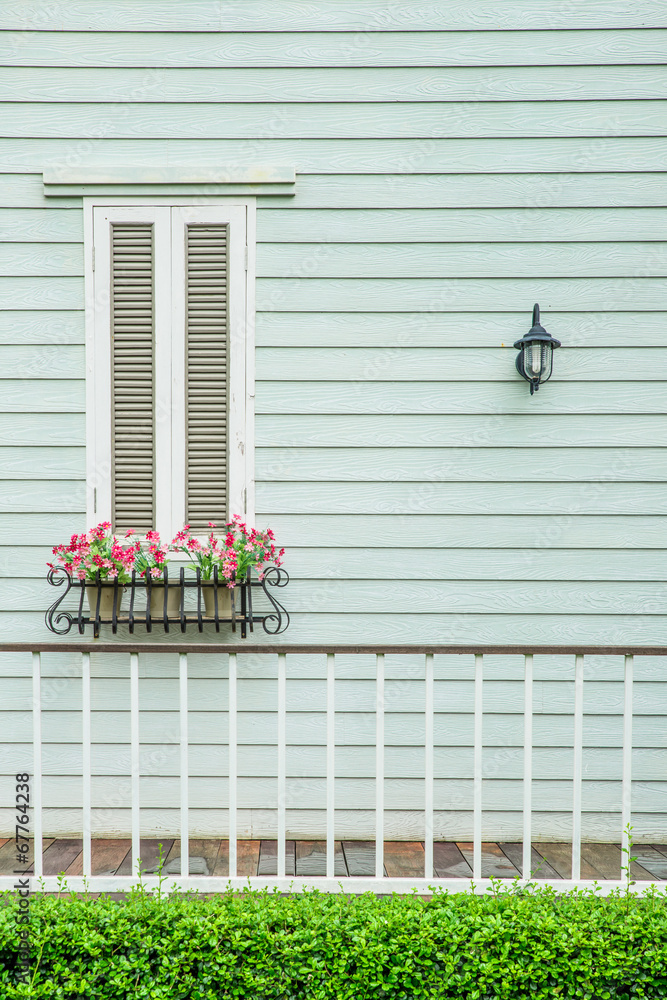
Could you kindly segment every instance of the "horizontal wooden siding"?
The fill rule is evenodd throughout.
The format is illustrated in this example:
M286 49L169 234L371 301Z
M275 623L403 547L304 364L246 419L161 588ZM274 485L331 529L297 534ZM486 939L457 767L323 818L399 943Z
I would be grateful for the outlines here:
M667 407L665 130L662 10L657 3L538 4L517 0L489 11L483 3L407 5L317 3L314 9L261 2L225 4L224 26L213 7L185 3L156 14L155 3L136 3L128 20L111 4L51 4L42 12L13 0L0 13L0 32L9 54L0 73L3 127L0 148L0 371L3 411L0 418L0 635L44 638L43 609L51 598L42 576L51 545L86 527L84 314L82 188L46 198L40 177L46 160L80 166L218 169L224 163L285 162L297 166L296 196L258 198L256 401L257 524L273 526L294 580L285 601L295 613L287 639L301 641L662 643L665 637L665 416ZM555 814L567 795L571 726L559 664L544 664L544 751L535 801L545 801L544 836L567 835ZM637 807L646 818L661 803L666 788L655 766L662 746L663 678L647 674L647 715L638 718ZM527 331L535 300L547 329L562 341L551 383L532 398L514 370L513 342ZM613 826L603 785L621 741L617 715L598 715L591 705L589 777L595 815L589 834L602 838ZM313 769L298 794L318 796L317 718L307 709L322 683L316 665L294 679L293 766ZM70 829L65 802L76 802L76 764L65 739L78 708L63 692L46 715L47 738L62 748L62 767L49 793L56 833ZM341 706L341 741L353 767L341 803L349 836L366 829L357 803L373 771L360 747L366 724L351 704ZM99 691L119 702L100 714L100 795L115 787L111 753L126 725L126 709L112 672L99 662ZM409 801L421 736L388 722L388 801ZM516 818L502 810L519 777L510 748L496 762L488 787L488 837L514 836ZM455 742L470 690L440 681L451 702L441 776L468 795L467 753ZM154 665L145 741L161 749L174 695L168 659ZM221 791L222 748L204 707L196 800ZM500 673L497 738L518 747L517 679ZM258 744L241 807L258 810L269 794L271 747ZM27 677L21 665L5 704L8 745L20 737ZM262 709L247 719L248 739L270 721L273 680L249 669ZM154 830L167 821L159 805L173 790L166 775L146 778L147 804L155 801ZM168 186L175 197L223 196L223 187ZM442 830L464 836L467 805L453 809ZM600 680L600 705L617 697L618 678ZM166 187L144 183L135 190L148 199ZM393 835L412 828L407 805ZM312 830L307 816L293 825L296 836ZM124 830L123 804L112 828ZM201 810L202 833L214 822Z

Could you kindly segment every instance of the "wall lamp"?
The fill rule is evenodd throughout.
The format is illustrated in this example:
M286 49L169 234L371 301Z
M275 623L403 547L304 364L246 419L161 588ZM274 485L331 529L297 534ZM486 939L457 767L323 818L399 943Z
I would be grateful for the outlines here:
M530 383L530 391L531 395L538 390L540 384L547 381L552 373L553 351L561 346L561 342L550 336L540 323L540 306L536 303L533 310L533 324L531 330L522 338L514 343L514 348L519 351L516 361L516 368L520 375Z

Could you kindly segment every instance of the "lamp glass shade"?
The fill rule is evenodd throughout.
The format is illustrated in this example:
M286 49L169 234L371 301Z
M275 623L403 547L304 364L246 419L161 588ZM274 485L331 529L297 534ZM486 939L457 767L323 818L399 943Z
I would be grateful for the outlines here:
M541 382L548 380L551 375L552 371L553 348L549 343L542 340L535 340L527 343L524 349L524 368L526 376L531 379L537 379Z

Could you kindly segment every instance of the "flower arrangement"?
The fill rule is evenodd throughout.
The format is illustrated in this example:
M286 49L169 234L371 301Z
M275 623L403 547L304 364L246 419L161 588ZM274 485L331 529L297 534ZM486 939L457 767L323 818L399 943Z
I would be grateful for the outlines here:
M172 548L187 554L194 566L200 570L202 580L209 581L213 578L215 566L219 575L227 581L227 587L232 589L237 581L245 580L248 570L254 567L261 581L267 562L280 567L285 549L276 552L273 533L270 528L263 531L251 529L236 515L224 525L224 538L215 534L216 524L209 521L210 532L205 545L191 535L190 526L186 525L173 539Z
M63 569L79 579L93 582L99 579L108 582L116 581L123 586L129 582L140 547L138 542L124 545L112 534L110 522L102 522L86 533L72 535L69 545L56 545L52 551L58 565L51 563L46 564L56 573Z
M69 545L56 545L52 550L58 564L47 564L55 573L63 569L80 580L94 582L98 579L108 582L117 580L120 585L129 584L133 570L145 577L147 572L154 581L163 579L170 552L182 552L187 554L194 568L199 569L202 581L212 581L216 566L219 575L229 589L233 589L237 581L245 581L248 571L254 568L261 581L268 564L280 567L285 549L276 550L273 531L250 528L237 515L223 526L223 534L216 534L216 523L209 522L210 532L205 543L192 536L189 524L185 526L168 545L163 544L159 533L155 530L148 531L145 539L147 544L144 548L139 540L134 540L135 530L127 530L123 543L112 534L110 522L102 522L86 533L72 536Z
M134 565L135 570L144 576L148 570L152 579L163 579L165 566L169 563L168 554L171 546L162 546L160 535L156 530L149 530L146 534L146 540L148 544L146 549L141 548L138 542L136 543L138 547ZM125 537L130 539L136 532L129 529Z

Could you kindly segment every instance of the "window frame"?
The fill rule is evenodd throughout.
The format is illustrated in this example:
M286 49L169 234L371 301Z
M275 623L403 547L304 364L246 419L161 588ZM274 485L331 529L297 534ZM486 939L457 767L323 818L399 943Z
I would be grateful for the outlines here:
M254 198L140 198L128 196L111 198L84 197L84 250L86 323L86 508L88 525L111 520L112 498L111 463L111 369L109 240L99 237L113 221L153 222L155 229L155 262L156 412L172 413L170 421L155 420L156 484L156 525L163 538L171 538L183 525L185 514L185 384L179 358L184 360L185 283L184 228L187 223L229 224L230 254L229 311L228 499L229 515L239 514L254 525L254 305L256 206Z

